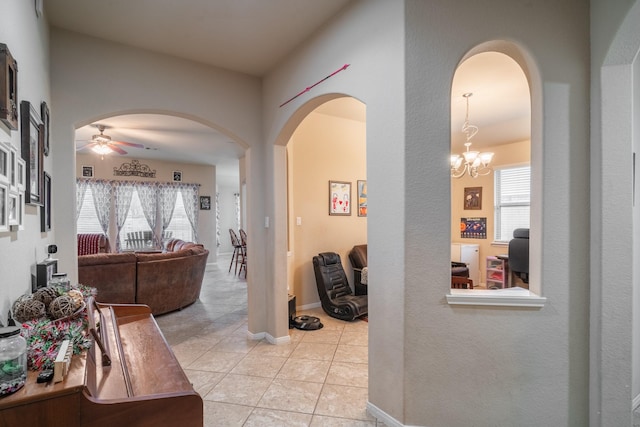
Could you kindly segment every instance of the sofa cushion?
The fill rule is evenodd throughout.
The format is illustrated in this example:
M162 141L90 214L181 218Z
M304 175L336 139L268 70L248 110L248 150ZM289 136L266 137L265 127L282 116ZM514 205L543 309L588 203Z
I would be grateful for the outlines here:
M137 259L135 253L125 252L123 253L108 253L85 255L78 257L78 265L80 266L99 265L106 264L135 263Z
M111 303L135 303L135 295L137 264L135 253L112 253L110 254L101 254L87 255L78 257L78 279L79 283L96 288L97 292L96 300L100 302Z
M179 251L156 253L136 253L137 261L140 262L147 262L163 260L184 257L192 255L192 250L177 250Z

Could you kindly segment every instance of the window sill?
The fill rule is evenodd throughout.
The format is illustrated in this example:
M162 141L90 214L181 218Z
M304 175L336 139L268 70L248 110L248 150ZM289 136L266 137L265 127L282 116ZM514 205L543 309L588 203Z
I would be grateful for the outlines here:
M451 289L450 294L446 295L446 300L449 305L495 306L518 307L527 307L542 308L546 303L546 297L539 296L526 289L518 287L493 290L481 290Z

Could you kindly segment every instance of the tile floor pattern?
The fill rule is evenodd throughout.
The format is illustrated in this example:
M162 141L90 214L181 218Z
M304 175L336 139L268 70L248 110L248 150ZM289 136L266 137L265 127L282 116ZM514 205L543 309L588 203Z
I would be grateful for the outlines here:
M319 317L325 327L315 331L290 330L291 343L273 346L264 340L258 341L247 339L247 280L235 278L233 272L227 273L230 256L219 256L217 265L207 267L199 301L183 310L156 317L158 324L186 373L204 400L204 422L205 427L260 426L380 427L385 425L366 412L368 373L368 325L365 321L344 322L327 316L320 308L304 312Z

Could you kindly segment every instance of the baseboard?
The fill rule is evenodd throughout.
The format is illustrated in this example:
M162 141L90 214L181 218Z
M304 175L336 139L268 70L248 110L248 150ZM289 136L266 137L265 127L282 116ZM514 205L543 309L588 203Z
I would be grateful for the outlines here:
M317 302L317 303L308 304L296 307L296 311L301 310L307 310L315 308L321 307L321 302Z
M632 401L632 410L635 411L639 411L640 409L640 394L636 396L635 397Z
M286 344L290 343L291 341L290 336L288 335L281 337L276 338L272 336L269 334L265 334L265 337L269 343L277 345Z
M260 340L264 338L265 338L266 333L265 332L255 333L255 334L249 331L248 330L247 335L250 340Z
M391 427L409 427L399 422L395 419L367 400L366 408L368 413L373 416L378 420L383 422L386 426Z

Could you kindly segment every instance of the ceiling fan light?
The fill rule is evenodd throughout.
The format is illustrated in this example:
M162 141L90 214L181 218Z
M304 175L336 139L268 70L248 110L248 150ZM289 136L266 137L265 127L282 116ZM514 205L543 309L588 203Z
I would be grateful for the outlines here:
M113 150L107 145L105 144L97 144L92 147L92 151L93 151L98 154L103 155L112 153Z

